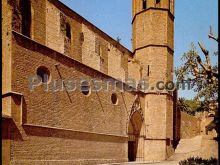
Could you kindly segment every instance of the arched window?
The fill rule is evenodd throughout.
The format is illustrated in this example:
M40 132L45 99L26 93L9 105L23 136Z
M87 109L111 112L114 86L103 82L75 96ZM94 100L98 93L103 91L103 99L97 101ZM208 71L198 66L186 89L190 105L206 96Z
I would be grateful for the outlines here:
M66 37L70 39L71 39L71 28L69 23L66 23Z
M142 3L143 9L145 9L147 8L147 0L144 0L142 1L143 5Z
M44 66L39 66L41 67L38 67L37 71L37 75L41 80L42 83L48 83L48 82L50 78L50 73L49 69Z
M90 95L91 91L90 85L88 81L84 81L82 82L81 83L81 92L85 95L87 96Z
M21 31L22 29L21 33L26 36L29 37L31 36L31 4L30 0L22 0L20 1L20 5L22 20L22 27Z

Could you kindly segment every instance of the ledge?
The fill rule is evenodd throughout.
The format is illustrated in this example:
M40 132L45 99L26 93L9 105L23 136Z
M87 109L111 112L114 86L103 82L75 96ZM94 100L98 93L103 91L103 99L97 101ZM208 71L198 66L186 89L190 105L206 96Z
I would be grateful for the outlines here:
M171 17L173 21L175 18L173 14L171 13L169 9L163 8L150 7L146 9L139 12L135 14L133 19L132 20L132 25L136 18L136 16L149 10L157 10L169 12L168 13Z
M174 53L174 48L173 50L170 46L166 45L152 44L148 44L148 45L137 48L134 50L134 55L136 52L137 51L141 49L143 49L149 47L165 47L170 51L173 53ZM172 55L173 55L173 54L172 53Z
M173 98L173 95L168 93L163 92L159 93L161 92L150 92L144 93L146 92L142 92L139 94L146 95L165 95L170 97ZM138 92L137 91L137 93L138 93Z
M85 131L75 130L62 128L54 127L44 126L40 125L26 124L22 124L22 126L27 127L38 128L42 130L52 130L49 132L53 132L51 131L53 130L57 132L61 131L81 134L90 134L90 136L94 135L101 136L112 137L126 139L128 138L128 136L124 136L120 135L112 134L99 133L95 132Z
M12 117L8 115L2 114L2 118L7 119L12 119Z
M3 98L11 96L21 96L22 98L23 94L11 91L3 94L2 93L2 98Z
M75 65L79 65L80 68L84 68L82 67L92 70L97 76L98 74L103 76L103 78L110 79L114 80L115 81L120 83L126 86L126 87L130 87L126 83L110 76L104 73L89 66L88 66L81 62L76 60L71 57L61 53L48 47L47 46L40 43L26 36L25 36L18 32L13 30L12 32L14 37L16 41L15 42L23 47L27 48L28 49L33 49L33 51L37 51L46 56L56 59L60 64L62 60L58 60L61 58L64 58L68 60ZM49 52L46 54L41 53L40 51L45 49ZM136 89L132 88L135 90L133 92L129 91L129 93L136 93ZM29 43L27 45L23 44L25 43ZM139 91L139 93L144 93L140 91Z
M54 159L50 160L12 160L11 163L14 164L69 164L80 165L78 164L83 165L94 164L104 165L109 164L118 164L122 162L128 162L128 158L121 158L117 159L77 159L61 160L52 160Z
M166 141L168 139L158 138L146 138L145 136L144 140L148 140L161 141Z

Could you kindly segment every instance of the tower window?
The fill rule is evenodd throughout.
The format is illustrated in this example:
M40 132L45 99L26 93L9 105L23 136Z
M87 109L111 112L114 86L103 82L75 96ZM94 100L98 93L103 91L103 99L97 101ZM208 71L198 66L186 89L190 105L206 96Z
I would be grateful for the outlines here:
M148 73L147 74L149 78L150 70L150 66L148 64Z
M30 0L21 0L20 3L21 12L22 20L22 27L21 31L22 29L21 33L26 36L29 37L31 36L31 4Z
M71 39L71 28L69 23L66 23L66 37L70 39Z
M160 0L156 0L155 3L155 7L160 7Z
M147 7L147 0L143 0L143 9L146 9Z
M159 4L160 2L160 0L156 0L156 4Z

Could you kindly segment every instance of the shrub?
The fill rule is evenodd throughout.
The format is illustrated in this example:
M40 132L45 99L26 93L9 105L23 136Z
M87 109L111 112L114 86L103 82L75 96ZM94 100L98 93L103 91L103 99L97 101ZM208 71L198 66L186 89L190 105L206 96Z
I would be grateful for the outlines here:
M216 158L212 158L212 157L209 159L203 159L199 157L193 158L195 157L191 157L187 159L179 162L179 165L217 165L217 160Z

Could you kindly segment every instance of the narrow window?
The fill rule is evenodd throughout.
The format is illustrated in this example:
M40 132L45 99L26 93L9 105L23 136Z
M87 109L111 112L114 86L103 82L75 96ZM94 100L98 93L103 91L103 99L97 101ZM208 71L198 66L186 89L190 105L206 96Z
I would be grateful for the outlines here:
M147 0L143 0L143 9L146 9L147 7Z
M100 50L101 46L100 45L100 41L98 37L96 37L95 42L95 51L99 56L100 54Z
M71 28L69 23L66 23L66 37L70 39L71 39Z
M82 31L80 34L80 40L82 44L84 41L84 33Z
M117 105L118 103L118 98L116 93L113 93L111 96L111 100L114 105Z
M50 78L50 73L49 69L44 66L40 66L37 70L37 75L40 79L42 83L48 83L48 82Z
M90 89L90 85L88 81L85 81L81 82L81 91L84 95L88 96L90 94L91 90Z
M148 76L149 78L150 70L150 66L148 64L148 74L147 72Z
M156 7L160 7L160 0L156 0L155 5Z
M22 31L21 33L26 36L29 37L31 36L31 4L30 0L21 0L20 3L21 12L22 20Z
M160 0L156 0L156 4L159 4L160 2Z

